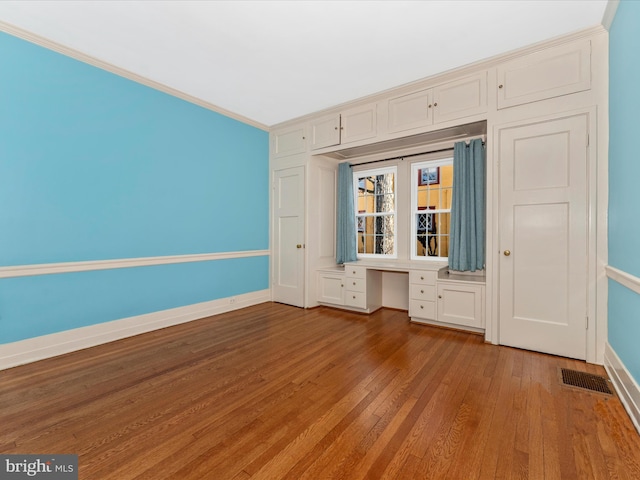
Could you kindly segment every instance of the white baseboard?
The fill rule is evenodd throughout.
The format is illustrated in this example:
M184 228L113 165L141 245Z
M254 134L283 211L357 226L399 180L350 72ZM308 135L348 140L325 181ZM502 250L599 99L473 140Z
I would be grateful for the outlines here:
M0 345L0 370L52 357L163 328L207 317L270 301L271 297L270 290L262 290L241 295L164 310L75 329L28 339L7 344Z
M616 353L608 343L606 343L605 350L604 365L621 401L629 415L637 431L640 433L640 387L626 368Z

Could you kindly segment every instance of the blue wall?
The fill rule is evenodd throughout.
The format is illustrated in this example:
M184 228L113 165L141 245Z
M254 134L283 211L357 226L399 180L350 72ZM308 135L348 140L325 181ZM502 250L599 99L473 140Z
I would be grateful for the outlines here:
M640 277L640 257L638 250L640 235L639 209L640 205L640 157L637 143L640 109L640 64L637 60L640 49L640 2L622 1L619 5L610 32L610 76L609 95L610 107L609 172L609 264L623 271ZM637 343L640 338L640 296L610 279L608 315L609 342L636 380L640 383L640 350Z
M224 116L0 32L0 266L268 249L268 132ZM268 256L231 260L77 273L0 280L0 344L68 329L268 288Z

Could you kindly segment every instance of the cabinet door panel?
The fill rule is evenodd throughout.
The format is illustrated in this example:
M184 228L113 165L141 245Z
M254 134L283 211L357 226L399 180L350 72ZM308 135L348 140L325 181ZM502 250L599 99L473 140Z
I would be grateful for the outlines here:
M497 101L498 109L519 105L590 89L591 68L590 63L590 41L586 40L527 55L497 67L498 81L498 90Z
M388 132L393 133L428 126L433 123L432 112L432 89L426 89L411 94L393 98L388 101Z
M320 274L319 279L319 286L318 301L338 305L344 305L344 285L343 281L344 279L342 275Z
M343 111L341 115L341 144L345 144L370 138L374 138L377 134L377 107L375 103L363 106L354 108Z
M280 157L306 152L306 134L304 126L297 126L295 127L286 129L279 131L273 132L272 137L272 153L274 157Z
M451 82L434 88L433 99L433 115L434 123L438 123L483 113L487 111L487 76L486 71L476 75L464 78L458 81Z
M438 293L438 321L452 324L482 328L484 327L482 302L482 286L439 282L437 287Z
M320 118L312 122L311 127L311 149L319 149L340 144L340 114L332 114Z

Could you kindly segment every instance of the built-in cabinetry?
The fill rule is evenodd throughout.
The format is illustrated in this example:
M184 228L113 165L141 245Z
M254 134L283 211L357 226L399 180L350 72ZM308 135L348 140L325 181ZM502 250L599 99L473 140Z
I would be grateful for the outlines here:
M333 146L347 144L376 137L377 133L377 106L375 103L344 110L335 114L326 115L312 121L310 125L311 131L311 149L315 150Z
M441 123L487 112L487 72L483 71L477 74L430 88L421 90L388 99L388 133L395 133L415 130Z
M342 307L364 313L370 313L382 307L382 272L352 265L345 268L339 267L322 269L318 270L318 303Z
M415 319L429 319L434 320L437 318L436 297L436 283L437 271L432 271L413 270L409 272L409 316Z
M501 109L588 90L591 88L591 43L588 39L533 53L502 64L497 67L498 88L497 101L497 108Z
M450 276L446 267L440 268L436 265L431 269L416 269L418 265L404 264L391 264L359 262L359 264L347 264L344 268L340 267L322 269L318 271L318 303L366 313L371 313L382 306L382 272L406 272L408 276L409 316L412 321L418 323L445 325L458 328L477 330L484 328L484 277L456 275Z
M306 129L305 125L294 125L296 126L286 128L273 132L271 136L271 158L277 158L306 152Z
M345 275L343 269L327 269L318 271L318 286L317 290L318 294L318 302L340 306L344 305L345 295L344 283L345 281Z
M460 281L439 280L437 286L437 321L448 324L466 327L471 327L480 329L484 329L484 285L476 282Z
M301 165L306 167L304 198L299 200L305 210L305 239L303 252L295 252L305 260L305 307L326 304L361 312L372 311L380 305L380 290L392 293L396 309L399 290L414 322L436 323L486 331L486 341L508 344L500 336L507 330L500 324L506 317L501 299L508 296L501 290L510 286L504 280L504 265L514 261L522 253L502 244L497 232L504 232L513 218L500 214L506 199L500 192L505 177L499 169L516 161L530 183L547 181L548 168L540 169L541 155L529 147L535 142L537 152L561 151L562 142L571 140L571 148L586 150L585 170L588 194L585 217L589 223L574 227L589 231L588 265L580 266L589 273L587 349L586 358L591 361L602 358L606 325L606 286L600 267L606 263L607 160L606 133L608 105L607 74L608 33L599 27L531 46L461 68L280 124L271 130L271 171ZM406 286L395 276L370 268L355 273L336 267L334 260L335 216L335 177L339 161L359 162L405 158L397 164L410 164L409 156L450 147L454 141L486 134L487 161L486 238L486 281L447 278L436 275L437 269L409 262L406 233L397 243L404 248L397 261L406 263ZM579 136L556 133L510 143L508 133L522 125L532 125L544 130L549 122L574 115L587 115L586 131ZM275 239L280 228L275 217L272 221L272 249L275 257L281 250ZM534 302L538 298L523 290L516 300ZM404 216L408 207L399 195L399 214ZM555 178L554 191L562 186L563 178ZM575 284L564 283L571 286L562 295L568 296Z

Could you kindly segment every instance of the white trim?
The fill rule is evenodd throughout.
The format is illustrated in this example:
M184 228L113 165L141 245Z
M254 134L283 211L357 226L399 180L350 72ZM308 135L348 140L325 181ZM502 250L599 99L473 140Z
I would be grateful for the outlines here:
M197 262L271 255L269 250L254 250L250 251L229 252L197 254L132 258L105 260L53 263L0 267L0 278L10 278L87 271L137 267L170 264Z
M620 0L608 0L607 4L603 15L602 24L607 31L609 31L614 19Z
M219 299L126 318L75 329L37 337L11 343L0 345L0 370L60 355L179 324L211 316L270 301L270 290L262 290L227 298Z
M640 295L640 278L628 273L611 266L607 265L605 269L607 276L618 283L630 289L636 293Z
M608 342L605 346L604 366L622 403L630 417L636 429L640 434L640 387L620 359Z
M40 46L109 72L183 100L220 114L230 118L266 131L270 128L266 125L215 105L181 91L142 76L60 44L0 20L0 31L4 32Z

